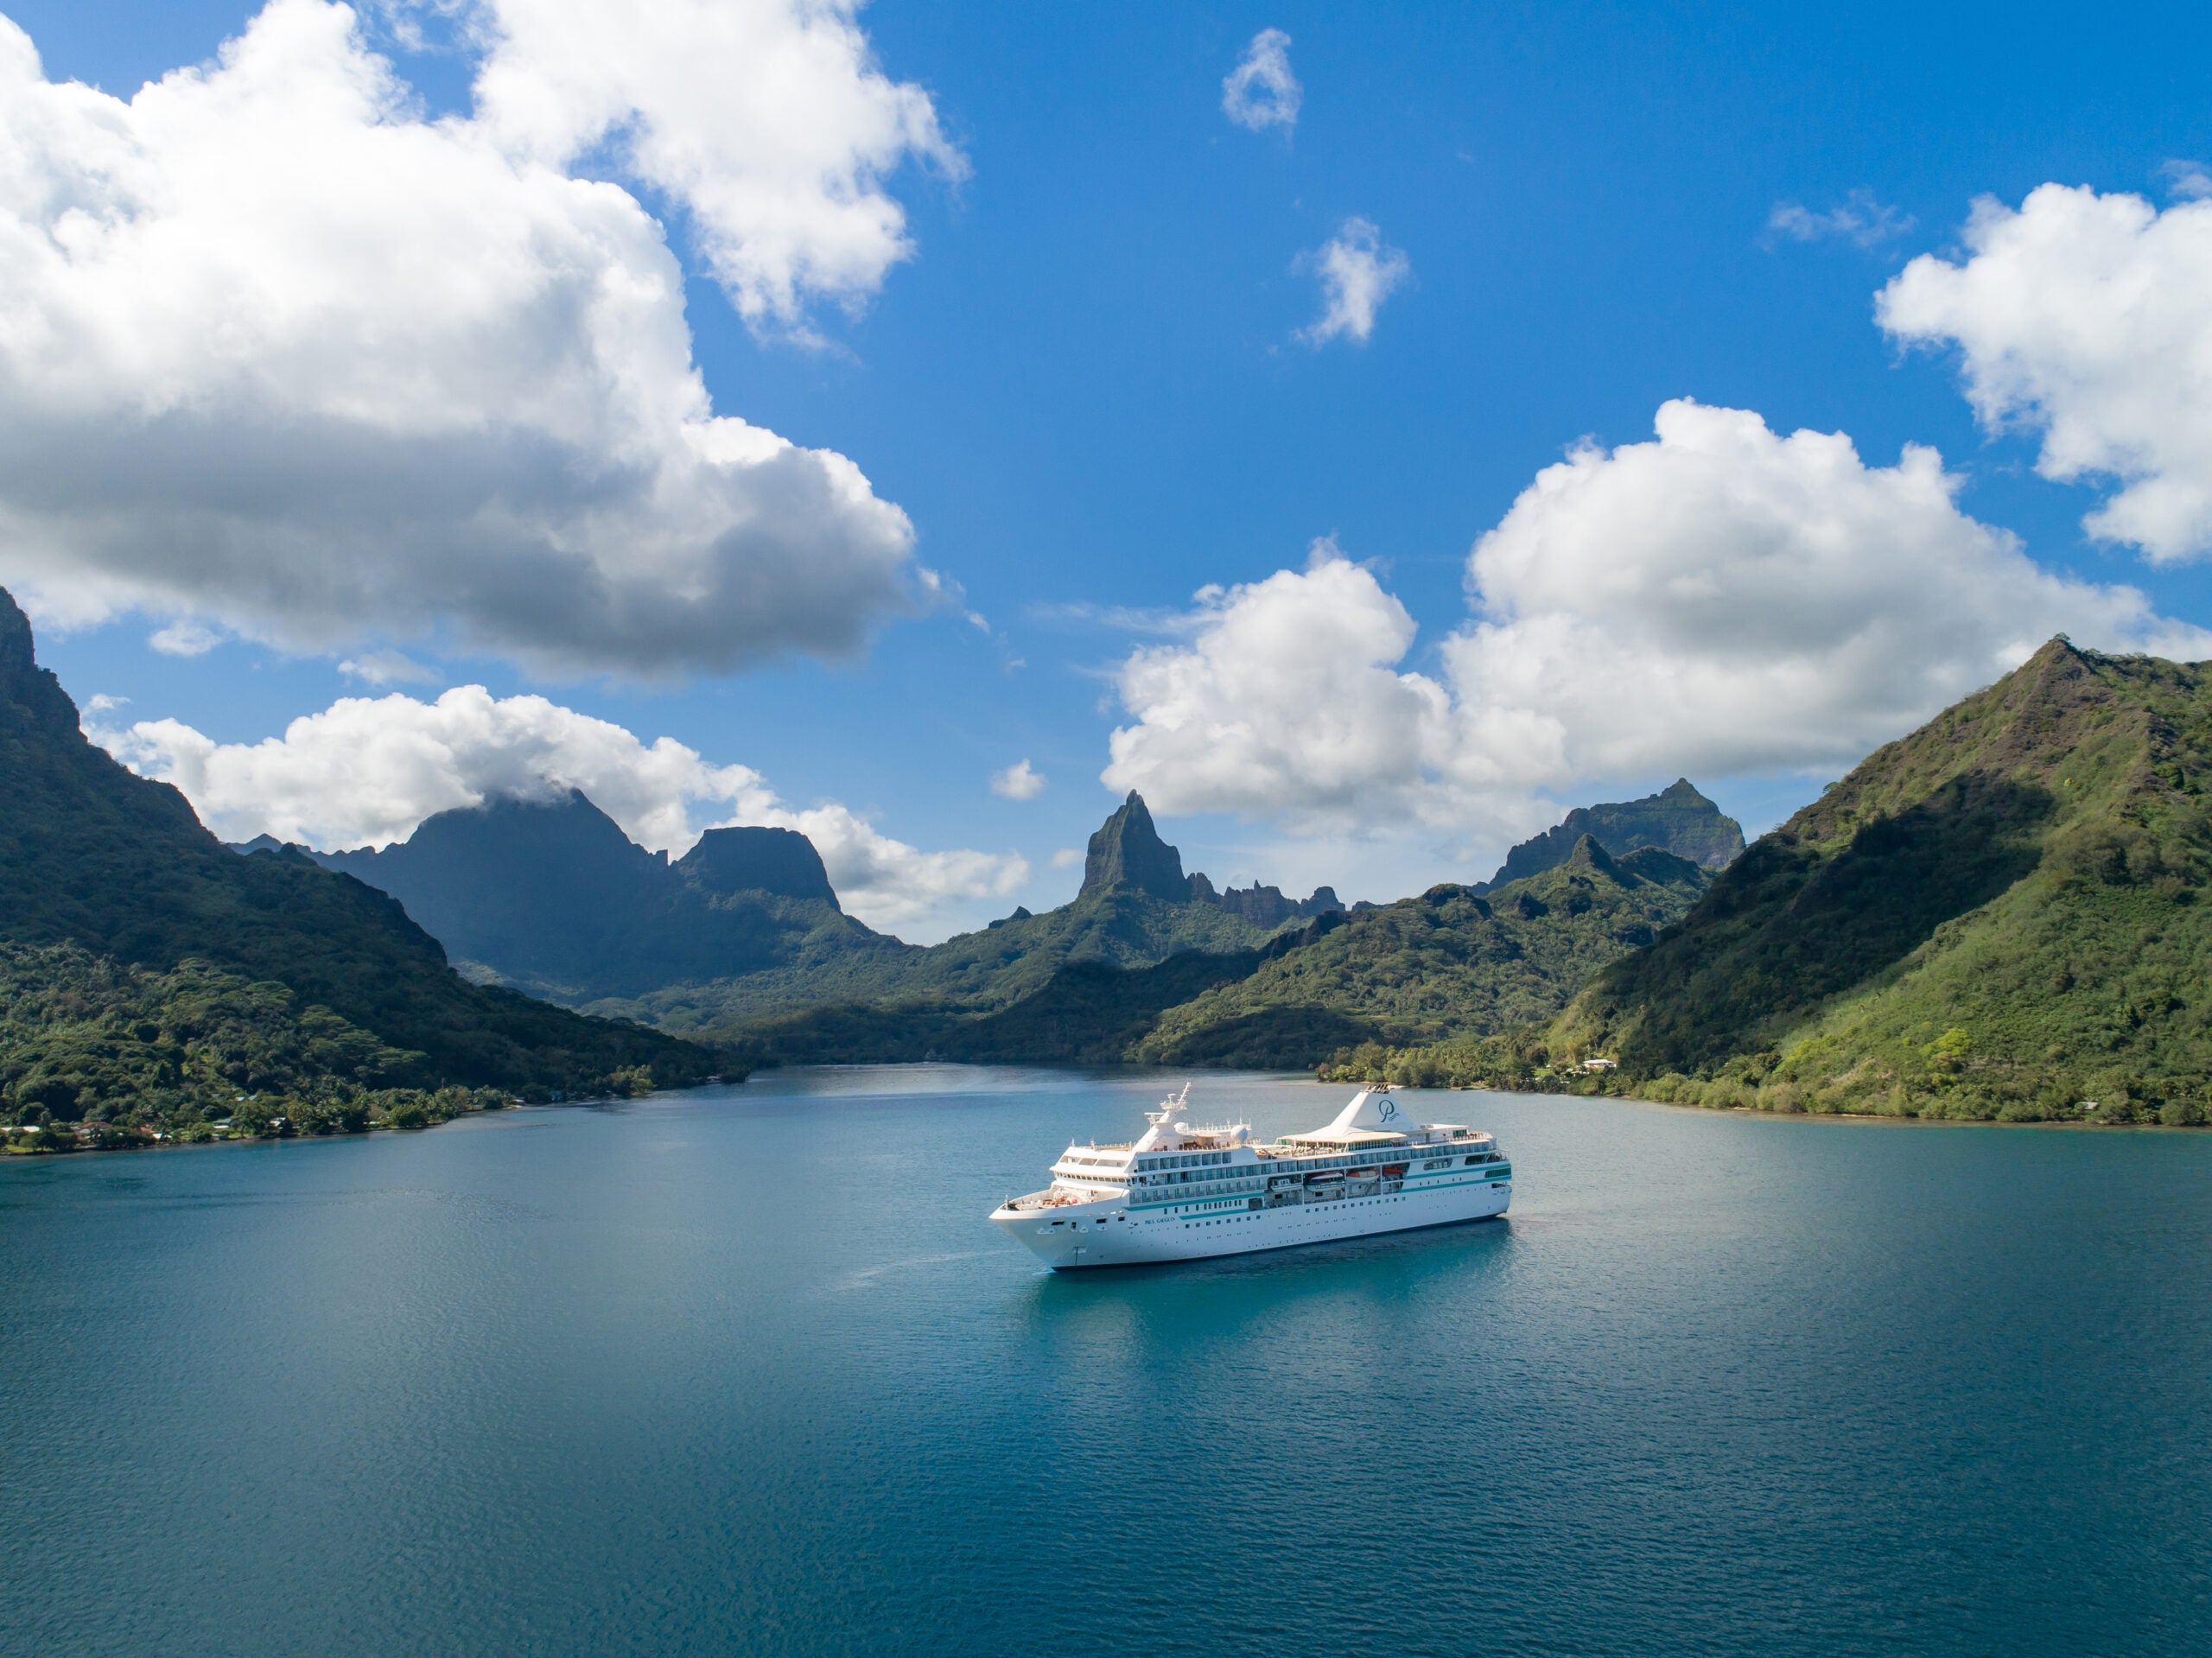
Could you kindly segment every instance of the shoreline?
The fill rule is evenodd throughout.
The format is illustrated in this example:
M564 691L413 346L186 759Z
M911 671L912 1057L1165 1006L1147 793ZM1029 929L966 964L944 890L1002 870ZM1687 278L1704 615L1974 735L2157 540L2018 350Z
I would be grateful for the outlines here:
M1523 1097L1597 1101L1722 1116L1921 1128L1988 1128L2067 1132L2190 1134L2211 1125L2044 1119L2023 1121L1965 1117L1933 1117L1865 1112L1769 1111L1749 1106L1656 1100L1632 1094L1468 1085L1459 1087L1400 1084L1406 1091L1438 1094L1492 1093ZM669 1089L643 1096L609 1095L554 1102L512 1101L496 1106L484 1106L422 1123L398 1125L378 1123L324 1134L222 1134L185 1139L167 1134L117 1143L27 1146L18 1142L16 1130L8 1130L0 1160L67 1158L104 1153L137 1153L230 1145L359 1139L379 1134L422 1134L454 1121L518 1109L601 1106L689 1093L692 1089ZM948 1066L986 1071L1031 1070L1080 1076L1104 1070L1167 1077L1208 1074L1177 1067L1058 1065L1036 1063L1003 1064L969 1061L825 1062L759 1068L753 1074L830 1070L894 1070ZM1324 1080L1303 1070L1255 1068L1214 1074L1272 1077L1325 1089L1366 1085ZM730 1086L719 1081L696 1086Z

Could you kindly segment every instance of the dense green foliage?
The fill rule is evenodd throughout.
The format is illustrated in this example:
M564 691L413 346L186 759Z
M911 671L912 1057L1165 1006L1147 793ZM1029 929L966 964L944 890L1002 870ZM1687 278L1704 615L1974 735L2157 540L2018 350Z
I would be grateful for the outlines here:
M2012 675L1874 755L1727 870L1677 930L1604 972L1541 1039L1548 1058L1616 1057L1621 1070L1605 1081L1650 1096L1777 1109L1976 1118L2200 1121L2212 1092L2211 907L2201 902L2212 866L2212 683L2199 667L2083 652L2055 640Z
M1349 1045L1369 1041L1400 1045L1491 1032L1548 1019L1599 968L1647 943L1689 909L1711 879L1699 866L1650 848L1617 861L1586 835L1566 862L1484 897L1459 886L1443 885L1415 898L1355 913L1303 945L1264 962L1252 974L1168 1010L1128 1057L1164 1064L1308 1066Z
M1357 1043L1416 1041L1487 1032L1550 1017L1599 966L1650 939L1687 912L1711 877L1693 864L1652 849L1616 861L1586 838L1568 863L1485 899L1452 885L1392 905L1323 916L1256 949L1222 953L1185 952L1147 967L1123 968L1094 960L1063 965L1028 996L980 1012L936 1003L834 1006L751 1024L735 1032L764 1058L781 1061L950 1058L1052 1063L1109 1063L1304 1068Z
M187 1140L219 1134L310 1134L361 1131L372 1126L414 1127L513 1101L506 1090L408 1088L397 1083L419 1069L420 1055L393 1049L321 1007L303 1007L283 984L251 981L195 959L164 970L121 965L67 944L36 947L0 943L0 1121L45 1131L9 1136L10 1150L48 1150L143 1142L156 1134ZM630 1074L613 1084L630 1092L651 1079Z
M208 835L175 789L134 776L83 738L73 706L52 675L35 666L29 624L10 598L0 593L0 943L37 948L72 944L89 956L162 975L191 960L249 985L282 985L300 1010L282 1039L303 1043L291 1062L296 1073L351 1077L362 1063L349 1042L374 1042L373 1073L389 1085L434 1090L447 1085L588 1091L645 1065L668 1083L692 1080L722 1067L710 1050L632 1025L588 1019L509 991L473 986L448 968L442 950L389 898L289 850L239 856ZM303 1022L319 1008L354 1034L329 1051L336 1026ZM309 1055L330 1051L336 1071Z
M747 1051L777 1063L908 1063L928 1059L988 1063L1109 1064L1126 1062L1163 1011L1223 981L1249 973L1260 960L1260 951L1183 952L1152 966L1126 969L1092 961L1064 965L1036 992L1001 1008L976 1013L931 1003L880 1006L833 1005L754 1022L740 1029L737 1040Z
M1654 847L1710 869L1723 868L1745 848L1739 823L1725 815L1684 778L1663 791L1640 800L1575 808L1554 829L1514 847L1491 881L1477 885L1478 893L1534 876L1566 861L1586 834L1615 857Z

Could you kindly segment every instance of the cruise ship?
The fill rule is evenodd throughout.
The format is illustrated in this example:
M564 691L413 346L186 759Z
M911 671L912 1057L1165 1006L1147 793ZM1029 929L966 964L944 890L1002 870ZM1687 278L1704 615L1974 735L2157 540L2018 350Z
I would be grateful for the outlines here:
M1412 1124L1385 1086L1362 1089L1325 1128L1255 1146L1246 1123L1196 1128L1181 1120L1190 1089L1147 1115L1147 1132L1131 1143L1071 1145L1054 1165L1049 1188L1005 1202L989 1218L1054 1270L1154 1263L1226 1255L1497 1217L1506 1210L1511 1194L1511 1166L1491 1135L1459 1124Z

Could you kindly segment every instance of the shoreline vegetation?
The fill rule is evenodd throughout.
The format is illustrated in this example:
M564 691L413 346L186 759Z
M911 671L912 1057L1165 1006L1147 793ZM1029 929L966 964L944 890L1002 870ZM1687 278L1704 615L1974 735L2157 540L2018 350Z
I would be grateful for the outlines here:
M342 1102L247 1097L229 1117L200 1120L164 1129L132 1116L0 1128L0 1156L28 1156L159 1149L163 1147L419 1131L474 1115L531 1106L601 1104L658 1093L647 1078L632 1089L573 1098L531 1099L494 1089L383 1091Z
M1998 1097L1967 1088L1915 1089L1893 1082L1886 1090L1854 1094L1838 1089L1808 1087L1791 1076L1777 1054L1760 1054L1709 1079L1671 1072L1655 1078L1625 1077L1614 1069L1585 1070L1580 1062L1566 1061L1559 1070L1541 1063L1521 1071L1495 1060L1492 1038L1484 1042L1411 1050L1368 1048L1343 1053L1315 1070L1319 1082L1611 1098L1712 1110L1877 1120L2081 1127L2202 1127L2212 1122L2212 1112L2193 1096L2156 1098L2139 1082L2134 1092L2120 1083L2094 1099ZM1945 1032L1918 1057L1956 1081L1970 1045L1962 1030ZM1484 1064L1484 1049L1492 1049L1491 1064Z
M423 1130L469 1115L531 1106L601 1104L662 1092L643 1076L616 1079L609 1090L588 1096L529 1098L493 1089L394 1089L367 1092L346 1101L250 1096L234 1103L232 1114L162 1128L137 1115L0 1128L0 1156L44 1156ZM1786 1083L1770 1093L1758 1087L1662 1078L1657 1085L1624 1083L1611 1073L1542 1072L1516 1080L1415 1080L1424 1070L1419 1063L1346 1059L1316 1068L1313 1081L1321 1085L1382 1083L1440 1091L1498 1092L1603 1099L1695 1110L1878 1122L2053 1129L2168 1129L2208 1127L2207 1114L2185 1102L2084 1102L2075 1115L2041 1116L1946 1108L1944 1101L1925 1101L1916 1109L1853 1109L1851 1105L1790 1096ZM1163 1077L1184 1073L1176 1067L1149 1067Z
M36 947L0 943L0 1105L10 1118L0 1148L16 1155L420 1128L477 1112L515 1106L643 1096L658 1086L651 1065L631 1065L578 1077L571 1087L410 1084L424 1056L386 1045L321 1006L302 1007L285 985L251 981L194 957L164 971L133 967L66 944Z

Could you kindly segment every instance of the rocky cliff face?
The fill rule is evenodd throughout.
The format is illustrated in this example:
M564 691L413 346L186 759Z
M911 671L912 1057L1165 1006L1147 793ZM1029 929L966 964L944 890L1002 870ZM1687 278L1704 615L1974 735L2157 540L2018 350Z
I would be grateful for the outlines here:
M427 818L407 841L382 849L321 854L319 860L391 895L461 963L538 993L572 1001L641 994L669 984L731 977L783 964L802 940L821 930L863 931L842 916L819 855L803 835L771 828L711 830L676 865L635 845L613 820L578 791L543 799L499 799Z
M1203 873L1190 876L1191 901L1211 905L1263 929L1272 930L1292 919L1308 918L1345 908L1332 886L1319 886L1310 899L1300 900L1290 899L1277 887L1256 883L1248 889L1229 888L1217 893Z
M820 855L806 835L795 830L766 827L742 826L707 830L697 844L672 867L677 874L710 895L727 898L747 893L763 893L795 900L820 902L836 909L838 902Z
M1727 867L1745 848L1739 823L1724 815L1686 778L1681 778L1662 791L1640 800L1573 809L1556 827L1513 848L1501 868L1478 891L1529 878L1566 861L1585 835L1616 857L1648 847L1655 847L1713 871Z
M1171 903L1188 902L1192 893L1178 849L1161 841L1144 800L1133 790L1123 803L1090 837L1087 850L1084 877L1077 899L1119 888L1133 889Z
M28 619L10 594L0 588L0 712L19 724L54 733L75 734L79 712L52 672L36 664L32 630Z

